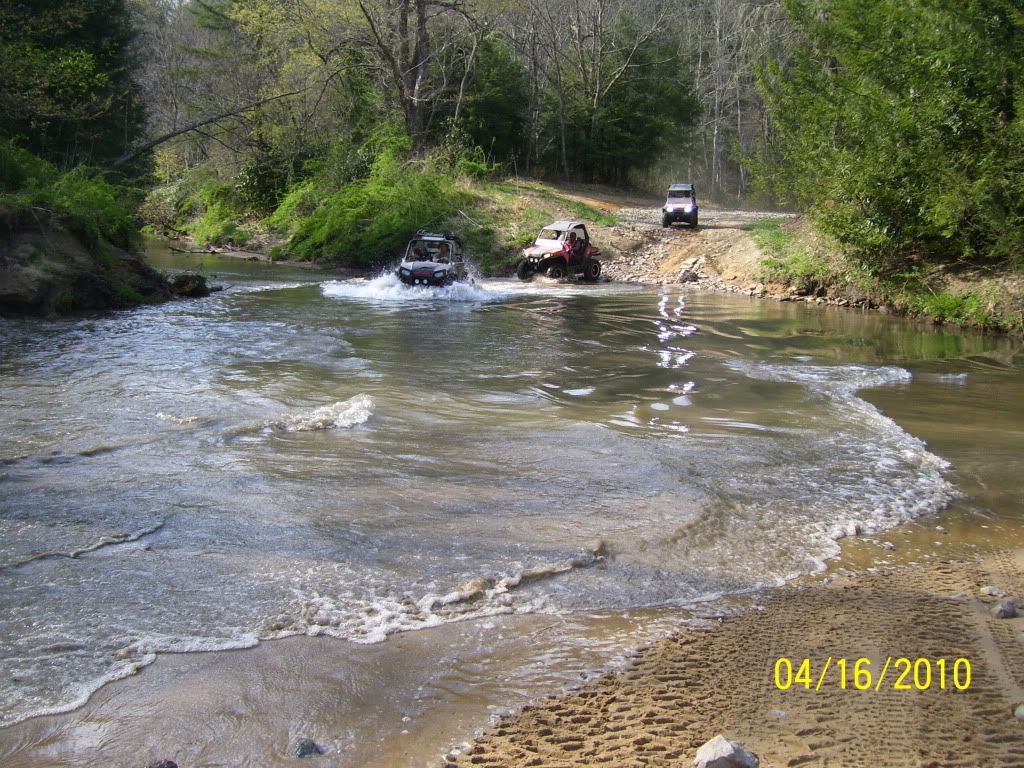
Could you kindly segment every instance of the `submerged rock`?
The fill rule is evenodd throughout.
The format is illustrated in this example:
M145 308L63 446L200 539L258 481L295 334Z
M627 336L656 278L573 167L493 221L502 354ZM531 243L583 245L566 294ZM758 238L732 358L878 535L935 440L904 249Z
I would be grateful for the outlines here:
M211 291L207 284L205 276L194 272L182 272L171 277L169 282L171 290L178 296L187 297L201 297L208 296Z
M698 749L694 763L697 768L759 768L759 761L758 757L746 750L742 744L727 739L721 735L717 735Z
M317 756L324 754L323 750L314 740L304 737L299 737L293 741L290 747L289 752L296 757L301 758Z
M1014 600L1010 599L1005 599L993 610L994 617L998 619L1003 619L1014 618L1018 616L1018 612Z

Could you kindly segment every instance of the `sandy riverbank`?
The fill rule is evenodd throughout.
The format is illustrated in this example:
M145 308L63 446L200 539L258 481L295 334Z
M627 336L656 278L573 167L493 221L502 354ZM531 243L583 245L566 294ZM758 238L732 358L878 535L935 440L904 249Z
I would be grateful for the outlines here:
M1024 549L979 550L967 545L945 547L941 560L819 579L773 592L758 609L724 620L718 629L686 632L645 649L630 669L501 720L467 749L446 759L446 766L691 766L697 747L720 732L758 754L763 766L1024 766L1024 721L1013 712L1024 700L1024 618L997 619L991 611L1002 599L984 593L987 586L1024 598ZM794 659L794 676L802 659L810 659L811 689L794 680L789 690L778 690L772 676L778 658ZM853 660L867 657L874 684L888 657L894 658L880 689L854 690ZM894 689L905 666L895 658L931 660L931 683L921 662L915 690ZM967 690L956 690L951 666L961 657L970 663L971 677ZM838 659L848 659L846 691L841 688ZM941 689L939 659L946 659L945 690ZM965 664L959 663L959 684L965 686ZM901 681L915 689L913 671ZM820 677L830 656L830 670Z
M179 766L294 765L291 746L297 737L313 738L327 753L302 764L385 768L421 766L690 766L698 746L719 732L744 743L768 766L1011 766L1024 764L1024 721L1014 718L1013 708L1024 701L1024 619L995 619L990 611L1001 600L982 591L987 585L1024 597L1024 528L1015 522L987 521L964 513L943 516L944 531L936 531L934 520L903 526L879 538L848 539L829 572L756 598L758 604L708 630L683 630L670 612L635 612L629 616L501 617L394 636L381 645L361 646L325 638L296 637L241 651L165 655L139 675L104 687L73 713L32 719L0 731L0 764L20 768L105 765L141 768L159 759L174 759ZM816 681L827 658L870 659L874 678L887 656L931 659L933 676L927 691L896 691L896 667L881 690L853 691L851 668L847 690L840 689L838 665L832 666L818 692L795 681L787 692L775 688L772 670L778 658L810 659ZM594 678L592 672L637 638L663 636L615 672ZM951 665L960 657L971 662L970 688L956 692ZM538 696L568 685L574 691L538 702ZM940 689L938 658L947 661L946 690ZM477 741L449 751L476 731ZM488 725L490 716L505 710L513 711Z

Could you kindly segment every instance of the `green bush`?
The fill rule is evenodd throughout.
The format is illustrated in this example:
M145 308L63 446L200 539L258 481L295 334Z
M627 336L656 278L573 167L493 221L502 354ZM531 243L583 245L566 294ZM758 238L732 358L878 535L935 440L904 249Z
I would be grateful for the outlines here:
M439 226L469 200L467 195L457 189L452 179L429 161L406 161L400 148L388 147L374 159L369 178L348 184L324 200L309 218L300 224L289 244L290 254L305 260L324 260L359 266L371 266L394 257L418 228Z
M25 190L40 189L54 181L59 174L51 164L18 147L11 140L0 140L0 193L13 193Z
M813 292L826 282L825 269L816 262L808 250L800 244L792 233L783 228L781 220L775 219L762 219L747 227L758 247L767 255L762 262L762 276L765 280L777 282L792 286L805 293Z
M238 228L238 223L244 216L232 185L221 181L210 181L200 188L197 195L202 212L198 219L193 223L191 231L198 245L244 245L250 237L248 231Z
M277 208L267 220L267 225L271 231L283 234L287 234L298 226L302 220L309 216L315 211L321 195L320 183L316 180L308 179L295 185L285 194Z
M121 282L115 285L113 290L118 301L122 306L129 307L138 305L145 302L145 297L129 284Z
M93 242L99 242L102 238L119 245L130 245L137 233L137 228L129 208L124 202L124 192L97 177L90 177L86 171L80 168L63 175L52 187L54 202L77 222Z
M0 142L0 200L17 209L37 207L51 210L63 217L67 225L76 230L94 245L104 240L117 245L129 246L138 232L132 214L132 190L111 184L94 172L82 166L62 175L49 163L16 146L9 140Z
M983 327L996 325L998 321L990 315L986 308L986 302L976 294L972 292L961 294L942 292L937 294L918 295L911 300L911 308L916 313L943 322Z

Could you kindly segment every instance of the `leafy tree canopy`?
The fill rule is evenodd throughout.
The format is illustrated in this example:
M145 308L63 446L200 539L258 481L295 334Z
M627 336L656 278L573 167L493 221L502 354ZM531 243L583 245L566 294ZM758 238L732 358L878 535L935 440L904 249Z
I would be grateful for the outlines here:
M785 11L798 33L787 61L764 68L761 83L775 128L759 175L791 202L810 205L825 229L852 248L869 270L879 274L902 272L919 260L1019 261L1024 247L1024 127L1019 112L1024 61L1024 13L1014 0L885 0L868 4L847 0L785 0Z
M133 95L129 46L134 34L125 0L5 0L0 9L0 135L20 138L29 149L69 166L80 161L100 162L118 156L142 129L142 106Z

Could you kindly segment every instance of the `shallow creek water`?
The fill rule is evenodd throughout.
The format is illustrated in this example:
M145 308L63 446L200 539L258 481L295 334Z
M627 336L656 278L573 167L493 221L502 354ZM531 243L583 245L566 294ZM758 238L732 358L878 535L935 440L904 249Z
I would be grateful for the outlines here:
M444 289L409 289L392 279L338 280L315 272L157 251L151 257L161 267L201 266L228 288L208 298L56 321L0 321L0 725L0 762L6 765L144 764L150 756L187 757L183 764L276 764L295 735L314 735L346 765L422 765L495 712L592 675L685 620L728 610L735 598L822 568L849 533L870 539L909 521L975 531L1019 529L1023 499L1024 357L1014 343L920 326L882 315L624 284L577 286L490 280ZM180 743L188 721L205 723L190 745Z

